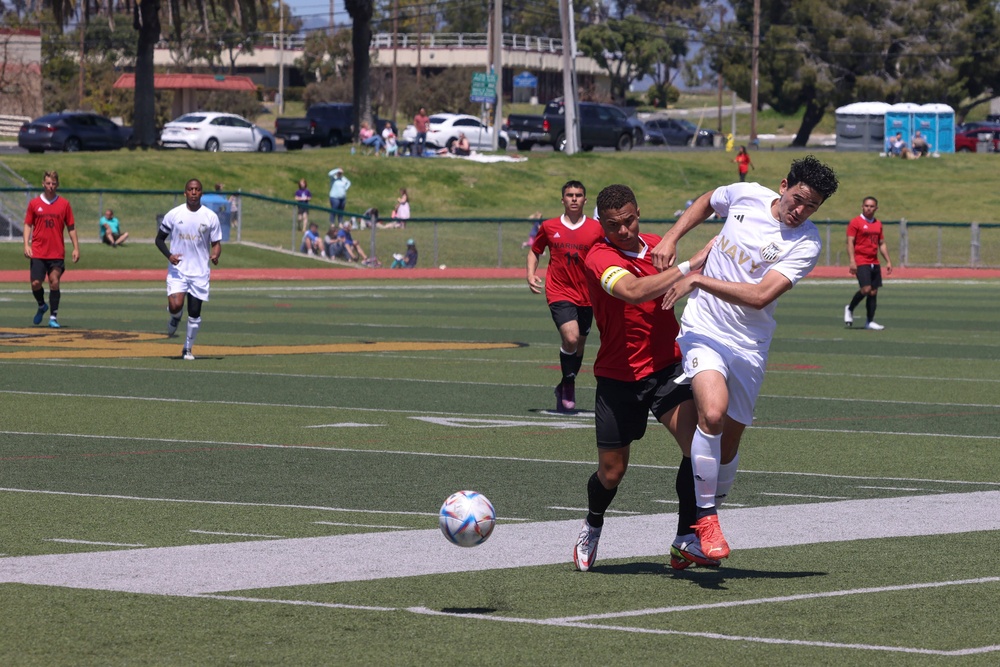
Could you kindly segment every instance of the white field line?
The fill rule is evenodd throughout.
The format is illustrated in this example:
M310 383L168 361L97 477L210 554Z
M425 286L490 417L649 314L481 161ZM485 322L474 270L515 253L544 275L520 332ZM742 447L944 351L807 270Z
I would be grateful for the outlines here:
M454 454L419 451L362 449L325 447L310 445L298 445L181 439L174 439L86 434L9 431L0 430L0 435L15 435L74 438L104 440L121 440L141 442L155 442L167 444L187 444L209 446L229 446L266 449L291 450L303 450L334 453L365 454L387 454L395 456L407 456L452 458L476 460L487 460L584 466L593 466L593 460L543 459L539 458L465 454ZM880 477L789 471L740 470L741 475L753 474L776 475L870 481L935 483L953 485L994 486L1000 487L1000 482L888 477ZM631 468L659 470L676 470L678 466L669 466L650 464L630 464ZM16 491L19 489L5 489L0 490Z
M187 532L198 534L226 536L243 537L260 538L281 539L285 539L285 536L275 535L230 532L218 531L212 531L196 529L191 529Z
M0 365L9 365L91 369L135 372L196 373L231 375L243 375L267 377L294 377L324 379L329 376L312 373L285 373L261 371L245 371L179 368L164 367L160 368L97 364L63 363L34 360L0 360ZM1000 378L965 378L930 376L892 375L869 373L832 372L813 370L788 370L775 368L766 370L768 376L779 374L792 375L798 377L846 377L856 379L889 380L898 381L904 380L940 382L1000 383ZM443 361L459 363L555 365L551 359L525 359L461 357L452 355L444 356L442 352L430 350L425 355L399 352L357 353L353 356L361 357ZM559 343L531 343L534 348L556 347ZM530 385L516 384L511 387L533 387L542 385ZM773 398L786 398L790 397L764 394L763 396ZM866 358L866 355L853 355L852 358ZM594 388L580 386L581 390ZM927 359L917 357L921 362Z
M495 530L489 540L475 549L459 549L442 538L437 528L361 533L317 537L15 557L0 559L0 582L165 595L236 592L247 590L526 567L567 563L580 526L577 519L509 524ZM1000 491L992 491L720 510L728 541L734 549L772 549L797 545L990 531L1000 531ZM648 537L676 524L675 513L607 518L601 544L604 559L665 558L668 545Z
M779 497L800 498L822 499L827 500L847 500L847 497L804 494L779 493L777 492L762 492L758 495ZM856 487L859 488L869 488L867 487Z
M523 415L480 415L439 411L428 411L342 406L234 401L133 396L107 394L27 391L23 390L0 390L0 394L47 397L99 399L121 401L128 400L171 403L195 403L205 405L264 407L287 409L349 410L382 413L411 414L416 413L470 417L525 419L531 417ZM1000 409L997 404L922 402L914 401L850 398L809 397L801 396L796 398L815 401L916 406L933 407ZM406 381L435 384L453 384L515 388L547 387L551 385L512 385L508 383L496 383L396 378L369 378L358 376L320 376L324 380L363 380L370 382L375 379L383 379L395 382ZM842 429L801 429L824 432L858 432ZM762 395L763 397L787 400L789 396L773 395ZM578 416L588 417L593 415L593 411L579 411ZM993 438L998 436L952 436L956 437ZM905 435L947 435L941 434L901 433ZM789 428L770 426L752 426L756 428ZM864 433L884 433L870 431ZM889 435L895 432L883 432Z
M400 608L341 604L299 600L275 599L238 596L203 594L183 596L195 598L245 602L280 604L299 606L321 607L339 609L357 610L362 611L393 612L400 611Z
M414 527L391 525L361 524L343 522L318 521L314 521L313 524L335 526L362 528L387 529L398 530L410 530Z
M585 623L581 622L563 622L556 619L538 619L449 613L420 607L410 607L407 611L425 615L459 617L465 619L562 627L571 627L592 630L614 631L627 633L694 637L708 639L749 642L776 645L790 645L845 649L892 652L915 654L954 656L972 655L1000 651L1000 645L995 645L952 650L944 650L852 643L845 643L732 635L710 632L698 632Z
M78 539L58 538L43 538L43 541L60 543L79 544L107 546L138 548L147 546L145 544L129 543L121 543L102 541L94 541Z
M549 506L547 509L569 511L586 514L589 508L583 507L550 506ZM620 510L606 509L604 513L609 514L638 515L642 512Z

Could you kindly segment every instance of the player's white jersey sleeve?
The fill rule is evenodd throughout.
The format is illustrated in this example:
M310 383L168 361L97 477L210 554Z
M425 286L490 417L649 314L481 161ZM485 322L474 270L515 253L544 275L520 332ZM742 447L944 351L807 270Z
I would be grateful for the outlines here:
M777 270L794 284L815 266L820 250L819 235L814 225L807 221L795 228L780 223L771 213L771 204L780 197L777 193L756 183L739 183L717 189L710 198L713 209L726 220L703 270L704 275L728 282L759 283L768 271ZM731 304L701 290L694 290L682 315L682 331L695 331L718 338L733 346L767 351L775 327L774 314L776 300L761 310Z

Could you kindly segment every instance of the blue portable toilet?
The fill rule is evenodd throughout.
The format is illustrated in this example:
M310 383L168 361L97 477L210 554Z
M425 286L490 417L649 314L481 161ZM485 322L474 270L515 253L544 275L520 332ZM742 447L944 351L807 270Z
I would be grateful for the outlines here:
M898 103L892 105L886 110L884 124L884 134L886 138L894 137L897 133L901 133L904 141L910 146L914 129L914 117L921 106L913 103Z
M924 104L917 109L913 117L913 128L914 132L919 130L930 145L931 152L944 153L954 153L954 141L955 135L954 112L953 108L945 104Z
M885 112L892 105L882 102L857 102L840 107L835 111L836 119L836 151L883 151L884 142Z

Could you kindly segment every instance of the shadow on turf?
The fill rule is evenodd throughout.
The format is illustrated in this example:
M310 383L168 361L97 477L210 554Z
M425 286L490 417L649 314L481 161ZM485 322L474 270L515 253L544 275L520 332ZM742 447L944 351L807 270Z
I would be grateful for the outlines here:
M705 588L712 589L719 588L728 580L761 579L781 580L820 576L827 576L828 572L810 571L766 571L743 569L722 566L718 568L694 567L683 570L674 570L665 562L634 562L630 563L603 565L596 565L588 571L599 574L620 575L669 575L678 580L686 580Z

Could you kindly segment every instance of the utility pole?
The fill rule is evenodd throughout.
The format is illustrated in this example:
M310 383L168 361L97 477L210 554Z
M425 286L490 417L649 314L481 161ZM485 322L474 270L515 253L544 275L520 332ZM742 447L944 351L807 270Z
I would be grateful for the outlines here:
M489 62L488 73L495 73L497 77L496 98L493 116L492 150L497 151L499 147L499 134L502 124L502 99L503 85L502 62L502 0L492 0L493 6L490 21L489 40Z
M329 7L329 34L333 36L334 30L334 0L330 0Z
M283 60L285 35L284 37L284 4L279 0L279 70L278 93L278 97L277 114L283 114L284 110L284 97L283 93L284 87L284 64Z
M399 9L398 0L394 0L393 5L393 54L392 77L392 93L391 116L392 120L396 123L397 115L397 95L398 91L397 76L398 29L398 17Z
M757 130L756 123L757 119L758 97L759 61L760 33L760 0L754 0L753 11L752 65L751 96L751 113L750 136L749 144L756 146L757 142Z
M720 134L722 131L723 119L722 111L724 84L722 73L721 71L717 73L718 79L718 128L717 128ZM724 18L725 8L720 5L719 10L719 16L720 36L724 28Z
M416 87L418 94L420 93L421 83L421 56L422 34L422 16L423 14L421 6L417 6L417 54L416 77Z
M572 6L570 0L559 0L563 47L563 72L564 108L565 154L571 155L579 151L579 127L577 121L577 93L575 85L575 42L572 32Z
M85 33L85 24L82 18L82 8L81 11L81 16L78 22L79 42L79 104L78 108L83 110L84 94L84 78L85 74L84 53L85 41L84 43Z

